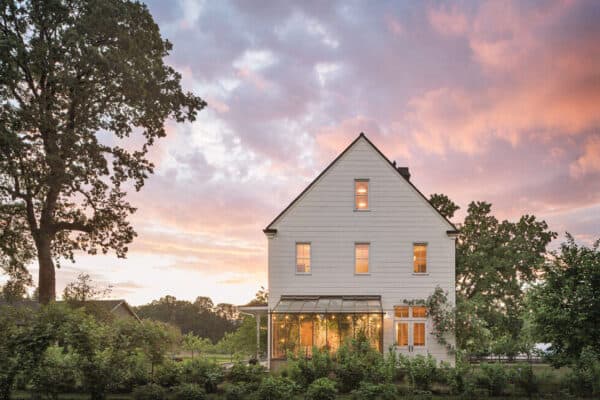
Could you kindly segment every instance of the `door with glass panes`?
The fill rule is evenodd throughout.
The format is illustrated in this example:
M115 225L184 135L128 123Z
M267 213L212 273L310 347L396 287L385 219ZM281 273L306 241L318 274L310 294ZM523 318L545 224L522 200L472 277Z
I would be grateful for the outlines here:
M407 355L426 354L427 316L426 307L420 306L396 306L394 310L395 318L394 317L395 333L395 343L399 352Z

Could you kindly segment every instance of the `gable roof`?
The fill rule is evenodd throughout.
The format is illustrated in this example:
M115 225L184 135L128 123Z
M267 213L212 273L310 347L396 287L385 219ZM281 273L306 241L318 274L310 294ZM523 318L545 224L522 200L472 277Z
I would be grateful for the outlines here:
M302 192L282 211L275 217L263 231L266 234L271 234L276 233L277 230L272 227L287 211L301 199L303 195L311 189L320 179L324 175L362 138L397 172L399 176L407 182L431 207L452 229L446 231L447 234L455 234L459 232L458 228L436 209L427 198L406 176L402 174L397 166L396 166L371 142L362 131L357 138L353 141L327 166Z

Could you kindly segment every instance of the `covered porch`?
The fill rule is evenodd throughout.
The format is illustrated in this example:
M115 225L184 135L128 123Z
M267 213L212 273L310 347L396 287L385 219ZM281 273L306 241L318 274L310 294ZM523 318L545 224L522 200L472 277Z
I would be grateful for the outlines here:
M368 338L373 348L383 352L383 313L380 296L282 296L271 312L270 328L271 332L271 351L270 358L274 360L283 360L289 352L298 355L311 355L313 347L324 349L334 352L345 342L361 333Z

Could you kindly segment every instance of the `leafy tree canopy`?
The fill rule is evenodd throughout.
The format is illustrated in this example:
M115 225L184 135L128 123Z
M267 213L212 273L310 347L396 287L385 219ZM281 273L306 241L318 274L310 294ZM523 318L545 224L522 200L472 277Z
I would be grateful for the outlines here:
M80 250L93 254L112 250L123 257L136 233L126 218L136 210L125 198L129 187L139 190L154 167L147 157L148 148L159 138L165 136L164 121L170 117L179 122L193 119L206 103L196 95L182 92L179 73L162 62L173 46L160 35L158 27L145 5L129 0L76 0L28 1L6 0L0 3L0 138L0 198L3 206L10 202L18 234L28 235L35 245L39 266L39 298L43 304L55 298L55 278L54 261L60 258L73 259L75 251Z
M436 194L431 195L429 200L432 205L446 218L451 219L454 215L456 211L460 209L460 207L452 201L449 197L444 194Z
M551 360L556 366L578 361L584 348L588 347L600 355L600 238L590 247L577 245L571 234L567 234L567 241L561 245L560 250L552 253L553 257L543 268L543 281L533 288L529 297L535 332L540 341L550 343Z

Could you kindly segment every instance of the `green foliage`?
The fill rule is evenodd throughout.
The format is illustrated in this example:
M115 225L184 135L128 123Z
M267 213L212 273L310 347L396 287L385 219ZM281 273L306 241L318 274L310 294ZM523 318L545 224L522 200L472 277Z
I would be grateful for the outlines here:
M172 296L165 296L148 304L142 305L135 308L137 314L143 319L150 319L163 322L168 323L180 328L181 332L186 335L191 334L185 342L187 336L184 337L184 344L187 350L201 351L213 350L206 339L212 344L222 339L225 333L234 331L236 325L235 321L231 321L219 315L215 312L212 300L207 297L198 297L193 303L186 300L179 300Z
M229 380L234 383L246 383L249 388L257 389L259 385L262 380L266 375L266 369L259 364L250 364L238 361L229 369L227 376Z
M68 283L64 289L63 294L63 300L74 302L85 302L89 300L105 297L111 292L111 287L100 289L94 284L89 274L83 273L79 273L75 281Z
M4 306L0 306L0 399L2 400L10 398L10 392L19 371L23 366L22 348L20 340L27 331L24 327L24 323L30 323L31 313L20 311L12 307Z
M155 384L149 384L141 386L134 388L132 395L133 400L167 400L167 392L164 388L159 385Z
M524 310L524 287L534 281L545 260L546 247L551 240L556 237L556 233L549 231L546 223L528 215L522 216L517 222L499 221L491 214L491 204L483 202L472 202L468 208L468 212L457 241L456 258L457 314L457 339L459 348L476 353L485 353L490 351L496 338L503 338L504 344L501 350L510 356L521 351L520 335L522 327L522 314Z
M507 388L509 383L509 373L507 368L503 365L499 363L482 363L475 376L476 382L479 387L487 390L492 396L499 396L503 394Z
M224 388L225 396L225 400L243 400L247 399L250 391L248 384L242 382L237 383L229 384Z
M471 372L471 366L462 353L458 353L456 356L456 362L454 367L445 362L441 362L439 367L437 380L448 385L452 394L461 394L469 391L471 382L469 381L468 377Z
M154 141L166 135L164 122L170 117L178 122L193 120L206 103L192 94L183 92L180 85L181 75L163 63L173 46L163 38L147 7L139 2L115 0L62 0L41 2L9 0L0 3L0 40L3 49L0 53L0 117L2 122L0 140L0 200L11 198L15 207L12 213L35 244L40 268L40 301L45 304L55 298L55 258L73 259L75 251L82 250L92 254L114 250L118 256L124 256L136 233L126 218L136 210L125 199L131 183L138 191L155 168L146 156ZM101 131L106 140L99 140L97 133Z
M337 364L336 365L335 373L340 385L340 392L348 392L357 388L361 381L378 382L390 382L393 376L390 370L385 363L381 353L371 347L369 340L363 333L359 333L356 338L351 340L339 348L336 357Z
M297 389L296 385L290 378L282 377L269 376L263 379L256 393L258 400L288 400L294 393Z
M200 385L204 388L207 393L214 393L217 389L217 385L223 381L224 375L223 368L217 364L211 361L203 359L195 359L193 360L187 360L183 363L181 375L181 381L187 383L192 383Z
M193 359L195 354L199 354L208 350L212 348L213 346L211 342L208 338L201 338L197 336L192 333L188 333L183 336L182 348L191 352L191 358Z
M600 395L600 354L596 352L590 347L586 347L582 351L579 359L574 366L573 370L566 376L563 384L572 394L582 396L591 396L595 397Z
M334 369L334 363L330 354L326 349L320 350L315 347L312 351L312 356L310 357L303 355L297 358L290 357L287 366L290 377L298 384L304 388L308 387L311 383L317 379L326 377L333 373Z
M397 398L398 391L395 385L391 383L381 383L361 382L358 388L351 392L352 398L354 400L393 400Z
M437 368L436 361L429 353L427 356L419 355L412 357L400 356L399 364L406 372L406 376L410 385L414 388L421 390L429 390L432 384L436 378L438 373Z
M588 347L596 353L600 353L600 330L597 325L600 320L600 240L596 241L592 247L578 246L571 235L567 234L567 241L561 245L560 250L552 253L553 259L545 265L543 282L533 289L529 297L535 333L540 342L551 343L549 358L554 365L576 364L584 348Z
M75 356L67 352L65 353L61 347L55 346L51 346L46 351L41 361L33 371L30 377L32 392L39 397L46 397L57 400L60 393L64 393L73 392L76 388L77 373Z
M454 215L456 211L461 208L456 204L447 196L443 194L431 194L429 201L433 207L437 209L445 218L451 219Z
M519 364L515 366L512 374L514 383L516 387L520 388L528 397L531 397L539 392L539 381L538 377L534 374L532 365L523 363L525 364Z
M236 331L226 334L223 338L217 345L217 349L223 353L232 355L237 354L247 355L252 355L256 354L256 320L250 316L244 316L243 320ZM267 333L266 329L267 325L267 319L263 317L261 324L261 331L260 335L261 345L261 349L266 349L267 337Z
M335 400L337 393L336 383L330 379L324 377L314 380L308 387L305 394L305 400Z
M180 385L173 388L173 393L172 400L204 400L207 398L205 390L201 386L196 384L185 383Z
M163 387L172 387L177 385L180 383L182 367L179 363L172 361L166 361L157 367L154 376L154 383L156 383Z

